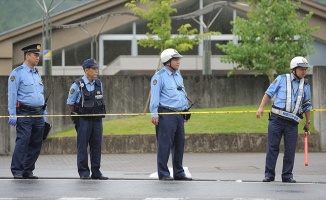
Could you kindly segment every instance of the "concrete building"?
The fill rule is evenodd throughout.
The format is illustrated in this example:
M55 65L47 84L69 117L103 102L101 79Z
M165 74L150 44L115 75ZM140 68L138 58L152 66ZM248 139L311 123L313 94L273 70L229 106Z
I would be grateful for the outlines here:
M78 75L84 72L79 68L85 58L94 57L98 60L101 67L100 74L108 75L121 74L153 74L158 67L158 59L159 51L137 45L137 39L144 37L147 30L145 21L135 17L125 5L130 0L107 0L105 1L92 1L88 3L61 13L51 16L51 28L52 32L50 52L44 53L43 58L50 54L52 59L51 75ZM177 16L184 16L202 9L203 22L210 25L210 31L220 31L223 35L211 37L211 64L212 74L225 73L235 66L220 62L221 52L215 47L216 43L224 43L235 38L231 33L230 22L237 16L245 17L249 7L236 1L194 0L180 0L174 5L178 10ZM42 42L43 24L41 20L22 27L0 34L0 75L8 75L12 69L23 62L23 58L20 48L34 42ZM315 47L316 53L309 56L312 65L324 65L326 61L325 55L326 49L326 4L319 0L302 0L299 12L303 15L310 11L315 12L309 24L321 28L312 34L315 40L312 45ZM191 51L184 53L182 73L203 73L203 46L199 45ZM200 31L204 28L194 20L190 18L181 20L173 19L172 27L178 27L182 24L189 23ZM44 67L39 67L40 72L44 74ZM39 65L44 65L44 60ZM199 20L199 16L195 18Z

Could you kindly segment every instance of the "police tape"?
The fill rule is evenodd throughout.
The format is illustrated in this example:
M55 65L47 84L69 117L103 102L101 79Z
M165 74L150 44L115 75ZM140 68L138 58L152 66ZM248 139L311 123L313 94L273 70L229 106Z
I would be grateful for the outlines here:
M19 118L24 117L92 117L111 116L142 116L155 114L166 115L185 114L230 114L249 113L255 113L258 111L256 110L244 110L240 111L200 111L180 112L175 112L155 113L121 113L101 114L81 114L75 115L59 114L53 115L55 114L39 115L29 115L9 116L0 116L0 118L6 118L15 117ZM313 109L309 111L313 112L325 112L326 108L321 108L323 109ZM264 110L264 114L270 112L270 110Z

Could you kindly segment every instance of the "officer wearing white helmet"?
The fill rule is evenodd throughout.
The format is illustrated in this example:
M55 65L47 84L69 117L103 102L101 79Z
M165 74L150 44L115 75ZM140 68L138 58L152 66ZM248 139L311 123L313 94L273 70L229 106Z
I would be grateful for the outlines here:
M292 59L290 63L291 74L287 74L279 75L271 85L267 89L255 116L259 118L263 115L264 107L271 98L275 97L275 101L273 103L269 118L267 147L266 151L265 174L264 182L270 182L275 180L275 169L276 163L279 153L279 148L282 135L284 138L284 152L282 174L281 173L282 182L295 183L292 172L294 165L295 153L298 136L298 125L304 114L306 121L304 127L304 131L309 131L310 119L310 110L312 109L311 100L311 93L310 86L305 77L307 74L307 70L310 66L305 58L300 56L297 56Z
M181 112L188 109L188 105L187 94L183 83L183 79L178 70L179 68L181 55L174 49L169 48L162 52L160 58L164 67L153 76L151 80L151 97L149 109L151 113L152 121L156 128L157 144L157 158L158 176L159 180L193 180L189 177L186 177L183 167L183 158L185 138L184 122L187 120L182 114L158 114L158 113ZM169 159L170 151L172 154L173 176L171 176L167 165Z

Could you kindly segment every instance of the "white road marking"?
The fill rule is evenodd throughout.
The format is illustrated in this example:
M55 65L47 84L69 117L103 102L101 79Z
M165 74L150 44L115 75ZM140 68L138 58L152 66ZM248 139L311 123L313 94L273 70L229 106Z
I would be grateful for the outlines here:
M185 174L187 177L192 177L190 172L188 168L189 167L183 167ZM156 172L151 174L150 173L149 178L158 179L158 172ZM170 174L172 177L173 173L173 168L169 167Z
M275 200L277 199L263 198L235 198L232 200Z
M186 200L186 198L145 198L147 199L143 199L146 200Z
M82 197L64 197L57 199L60 200L100 200L104 198L96 198Z

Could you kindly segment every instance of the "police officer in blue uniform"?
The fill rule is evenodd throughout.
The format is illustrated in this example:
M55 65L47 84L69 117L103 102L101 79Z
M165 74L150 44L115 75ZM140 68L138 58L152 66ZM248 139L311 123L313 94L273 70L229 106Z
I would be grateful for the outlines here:
M10 117L8 123L13 126L16 126L16 132L17 136L11 164L11 171L15 179L37 179L38 177L33 175L33 170L35 169L35 165L40 153L42 144L46 112L44 104L45 104L44 95L44 87L41 76L39 75L38 70L34 67L39 63L41 44L31 44L21 49L24 53L24 63L20 66L16 68L10 73L8 81L8 109ZM39 117L16 117L19 116L42 115Z
M307 74L307 70L310 66L305 58L300 56L297 56L292 59L290 63L291 74L287 74L279 75L271 85L267 89L255 116L259 118L263 115L264 107L271 98L275 97L272 107L269 119L268 132L268 137L265 168L265 177L262 182L270 182L275 180L275 169L276 163L279 153L279 147L282 136L284 137L284 152L282 173L281 177L283 182L292 183L296 183L296 180L294 180L292 171L294 166L295 154L296 147L298 136L298 125L303 116L304 112L306 120L304 127L305 131L309 131L310 119L310 110L312 109L311 100L311 95L310 86L305 77Z
M183 160L185 136L184 124L185 120L182 114L159 114L157 113L177 112L181 112L188 109L188 105L187 96L183 82L183 79L178 70L181 56L175 49L166 49L161 54L161 62L163 63L164 67L153 76L151 80L151 97L149 109L151 113L152 121L156 128L157 144L157 158L158 176L159 180L192 180L190 177L186 177L183 167ZM167 164L169 159L170 151L172 154L173 176L171 178Z
M104 118L106 113L103 98L103 87L101 81L97 78L99 66L93 58L85 60L82 65L85 75L79 79L75 80L71 87L68 96L67 103L68 107L72 114L81 115L80 117L77 116L72 118L77 132L77 162L78 172L81 179L90 179L107 180L108 177L103 176L100 170L101 156L101 148L103 127L102 122L102 118ZM91 170L89 169L88 162L88 153L87 149L88 145L90 149L90 154Z

